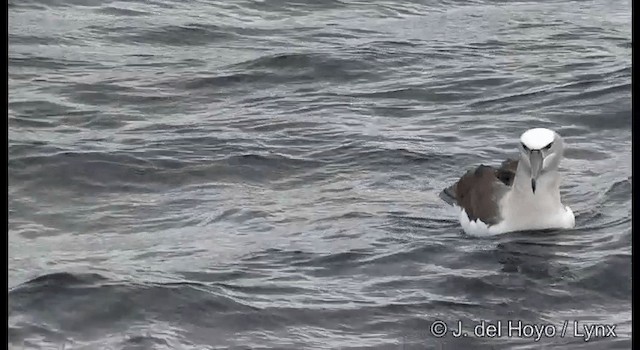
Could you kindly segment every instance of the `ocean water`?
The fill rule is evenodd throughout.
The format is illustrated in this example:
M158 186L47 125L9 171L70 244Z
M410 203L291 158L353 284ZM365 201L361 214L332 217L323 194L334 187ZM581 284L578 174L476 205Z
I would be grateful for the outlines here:
M8 138L9 348L21 349L631 349L631 1L549 1L449 0L441 1L275 0L271 1L83 0L8 0L9 74ZM437 194L466 171L480 164L495 165L516 153L519 134L535 126L549 127L563 135L567 147L561 167L563 199L577 215L574 230L514 233L481 239L463 234L454 211ZM455 337L459 321L466 336Z

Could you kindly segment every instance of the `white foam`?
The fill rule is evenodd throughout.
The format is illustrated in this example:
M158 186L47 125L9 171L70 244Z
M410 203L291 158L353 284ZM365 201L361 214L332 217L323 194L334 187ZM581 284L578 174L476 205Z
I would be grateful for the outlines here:
M543 128L535 128L526 131L522 135L520 139L522 143L530 149L540 149L546 146L555 140L555 132L549 129Z

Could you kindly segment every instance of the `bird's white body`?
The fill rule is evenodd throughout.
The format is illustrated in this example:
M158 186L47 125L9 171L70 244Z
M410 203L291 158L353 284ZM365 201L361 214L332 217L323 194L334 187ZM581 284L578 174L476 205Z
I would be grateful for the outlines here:
M463 208L456 207L460 212L459 221L465 233L474 236L489 236L518 231L554 229L570 229L575 227L575 217L573 211L567 206L556 200L555 196L551 196L540 191L535 194L536 198L527 194L514 196L512 192L507 193L500 201L499 205L502 217L502 219L499 223L490 226L486 224L479 219L471 221Z

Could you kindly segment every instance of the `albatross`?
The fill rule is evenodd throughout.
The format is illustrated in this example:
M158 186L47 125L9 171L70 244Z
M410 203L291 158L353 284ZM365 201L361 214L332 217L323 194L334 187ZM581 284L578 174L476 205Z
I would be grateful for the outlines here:
M492 235L518 231L557 229L569 229L575 227L575 216L571 209L562 203L559 189L561 180L558 168L563 155L564 143L558 132L544 128L534 128L524 132L520 138L519 159L507 159L497 168L481 165L465 174L455 183L441 192L440 197L449 204L460 210L460 223L464 231L470 235Z

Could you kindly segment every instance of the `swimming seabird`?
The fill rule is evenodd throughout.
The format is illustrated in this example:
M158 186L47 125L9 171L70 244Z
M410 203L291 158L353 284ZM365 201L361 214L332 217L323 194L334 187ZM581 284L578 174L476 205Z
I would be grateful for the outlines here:
M460 222L464 231L471 235L490 235L516 231L554 229L569 229L575 227L575 217L571 209L562 203L559 189L561 180L558 169L563 153L564 143L559 134L546 128L533 128L521 134L519 147L520 155L519 160L507 159L498 168L482 165L466 173L454 184L441 192L441 198L460 210Z

